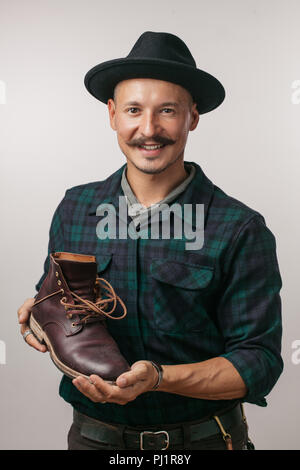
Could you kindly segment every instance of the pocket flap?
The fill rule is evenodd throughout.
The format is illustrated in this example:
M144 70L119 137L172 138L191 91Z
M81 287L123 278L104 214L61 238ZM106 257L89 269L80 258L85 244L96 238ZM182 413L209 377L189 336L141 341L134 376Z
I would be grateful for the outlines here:
M191 290L202 289L208 286L213 277L214 269L213 267L209 266L198 265L175 261L170 260L154 259L151 264L151 274L153 278L167 284Z
M107 254L103 255L101 254L97 254L96 257L97 265L97 269L98 273L103 272L108 266L112 258L112 254Z

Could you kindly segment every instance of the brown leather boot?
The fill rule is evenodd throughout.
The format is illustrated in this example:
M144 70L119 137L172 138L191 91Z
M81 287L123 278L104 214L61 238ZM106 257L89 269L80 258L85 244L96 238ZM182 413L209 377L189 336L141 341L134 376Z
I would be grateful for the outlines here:
M130 369L129 365L122 355L116 343L109 333L105 323L105 317L116 319L122 319L126 314L126 308L122 300L117 296L112 287L106 280L97 277L97 264L94 256L61 252L50 254L50 265L48 274L44 281L36 298L30 318L30 327L38 340L46 344L53 362L63 373L72 378L79 375L87 377L92 374L98 375L103 379L113 383L120 374ZM110 316L119 304L122 309L122 315L117 317Z

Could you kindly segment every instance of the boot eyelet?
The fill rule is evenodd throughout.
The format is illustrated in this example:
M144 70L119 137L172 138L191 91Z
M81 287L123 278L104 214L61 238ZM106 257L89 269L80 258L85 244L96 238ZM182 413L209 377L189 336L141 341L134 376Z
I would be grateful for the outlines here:
M68 319L71 319L73 315L74 314L69 313L71 314L68 314L66 315ZM75 323L72 323L72 327L74 324Z
M72 325L72 327L76 327L77 325L77 324L73 322Z
M61 285L61 281L59 280L58 279L57 284L60 286Z
M57 278L59 275L59 274L56 270L55 274Z

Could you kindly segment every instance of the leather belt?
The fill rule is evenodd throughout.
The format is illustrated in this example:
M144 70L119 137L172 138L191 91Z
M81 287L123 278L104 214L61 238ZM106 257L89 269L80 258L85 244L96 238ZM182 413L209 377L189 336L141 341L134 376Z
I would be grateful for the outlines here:
M175 445L184 445L184 432L183 427L188 428L189 440L191 442L197 441L221 433L219 422L226 432L243 421L243 416L240 403L224 413L218 413L217 420L213 418L203 421L197 421L158 426L130 427L123 425L113 423L105 423L96 419L87 416L74 409L74 424L80 428L80 432L82 436L95 441L113 446L119 446L120 449L124 448L147 450L164 450Z

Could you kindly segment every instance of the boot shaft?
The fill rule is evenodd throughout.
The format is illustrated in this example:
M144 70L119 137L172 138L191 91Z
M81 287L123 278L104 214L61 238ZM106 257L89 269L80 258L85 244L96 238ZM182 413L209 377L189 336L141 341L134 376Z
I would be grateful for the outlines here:
M50 254L50 264L48 273L36 297L36 302L48 296L50 297L33 308L34 314L38 317L38 321L43 326L50 321L58 321L63 324L68 336L78 333L82 329L82 325L76 323L80 320L78 312L74 315L72 322L68 319L65 308L61 301L71 304L75 304L74 298L71 292L74 292L83 298L93 301L95 300L95 286L97 274L97 264L94 256L60 252ZM47 307L45 309L45 302Z
M58 282L63 277L68 288L82 298L93 301L95 300L95 286L97 275L97 266L96 259L94 256L60 252L62 253L55 253L52 255L53 262L57 269L55 273Z

